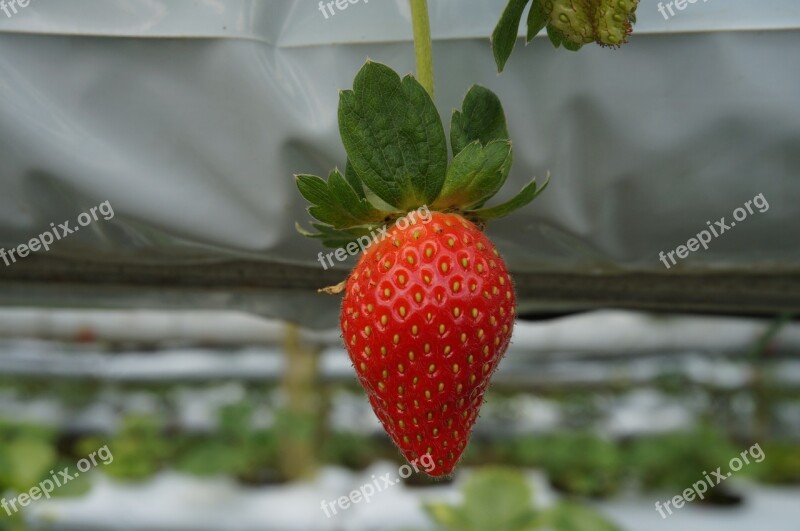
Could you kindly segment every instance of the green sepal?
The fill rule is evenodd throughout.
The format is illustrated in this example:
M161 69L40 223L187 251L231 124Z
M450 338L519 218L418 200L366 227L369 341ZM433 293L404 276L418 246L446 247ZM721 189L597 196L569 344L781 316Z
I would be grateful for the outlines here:
M364 200L366 197L362 181L358 176L349 159L347 159L345 173L345 178L359 197Z
M498 97L490 90L479 85L473 85L467 93L462 104L462 110L454 110L451 120L450 140L453 156L457 155L469 144L478 140L484 146L495 140L506 140L510 138L507 127L506 119L502 105Z
M370 228L366 227L362 227L342 230L335 229L328 225L317 223L312 223L312 225L319 233L313 233L305 229L297 222L295 225L297 232L306 237L320 240L325 247L332 248L344 247L362 236L370 235Z
M557 48L563 45L564 49L571 51L577 51L581 49L584 43L575 42L571 40L560 30L551 24L547 24L547 34L552 44Z
M552 26L553 25L548 24L546 28L547 28L547 35L549 39L555 48L557 48L561 45L563 41L563 37L559 31Z
M566 39L562 41L563 46L566 50L573 51L579 51L583 46L583 44L570 41Z
M529 0L510 0L504 10L498 23L493 31L491 40L493 53L499 73L502 72L505 65L512 52L515 45L522 15Z
M504 183L510 171L512 155L511 142L507 140L494 140L484 147L479 141L473 142L459 152L450 164L441 194L433 205L433 209L446 210L457 208L466 210L479 207L498 192Z
M441 119L429 95L416 79L409 75L402 79L390 67L369 60L357 74L352 89L340 92L339 123L341 137L353 169L368 188L389 205L407 211L432 202L440 191L444 181L447 165L447 150L445 134Z
M537 187L536 179L534 179L519 192L515 197L504 203L491 207L465 211L465 215L472 220L479 222L485 222L502 217L506 216L532 202L549 184L550 178L548 173L547 179L541 187Z
M380 221L386 217L386 213L375 208L366 199L359 195L347 179L337 170L332 170L327 182L318 176L310 175L299 175L295 176L298 188L303 197L312 204L308 209L312 217L337 229L343 229L375 223Z
M549 23L549 12L546 11L545 2L544 0L533 0L528 16L527 23L527 33L526 42L529 42L538 35L541 30Z

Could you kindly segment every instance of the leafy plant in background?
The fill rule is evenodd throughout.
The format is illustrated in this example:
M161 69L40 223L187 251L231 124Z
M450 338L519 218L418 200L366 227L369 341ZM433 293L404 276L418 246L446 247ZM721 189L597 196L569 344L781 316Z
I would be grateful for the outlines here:
M28 526L25 525L22 514L18 512L11 515L8 515L5 510L0 510L0 531L28 531Z
M761 481L769 484L782 485L800 485L800 444L787 442L764 443L763 450L766 457L757 467L752 469L752 474ZM750 469L745 469L750 473Z
M379 457L381 457L381 448L370 438L364 435L350 432L332 432L325 437L321 450L323 460L328 463L339 465L356 470L362 470L366 468Z
M462 531L525 531L545 529L556 531L615 531L619 529L589 507L573 502L563 502L546 509L536 509L533 505L533 491L524 476L515 470L500 468L485 468L477 472L467 480L462 490L463 496L463 503L457 506L441 503L430 503L425 505L425 509L437 525L443 530Z
M236 477L242 482L248 484L259 484L278 480L278 442L274 429L267 427L253 427L253 406L246 402L225 406L220 410L217 430L211 435L190 436L184 437L176 464L177 469L197 476L228 475Z
M164 431L160 419L152 417L135 415L124 419L120 431L111 438L97 436L87 437L77 443L77 452L81 455L87 455L105 445L109 447L114 457L113 466L103 467L102 472L112 477L134 481L142 481L154 475L172 456L170 444L164 435Z
M63 456L59 456L56 446L56 434L53 428L23 423L0 421L0 498L17 495L39 484L42 480L50 478L50 470L61 470L65 467L74 465L74 462L68 462ZM88 491L89 485L86 474L53 491L50 497L61 497L81 495ZM21 513L7 514L5 510L0 509L0 531L23 531L27 529Z
M0 493L5 491L24 492L49 475L48 472L57 464L57 453L54 445L55 431L46 427L17 423L0 422Z
M738 454L737 450L723 434L709 427L701 427L693 431L673 433L640 439L634 443L631 451L629 464L636 472L636 476L645 490L662 490L672 492L679 492L696 482L702 479L702 472L715 470L721 466L725 468L730 459ZM735 500L726 489L727 485L723 483L708 491L703 502L728 504Z
M298 230L330 247L367 248L347 281L324 291L344 294L340 323L347 351L376 416L404 456L410 460L429 453L438 466L429 474L439 476L450 474L464 451L490 379L508 347L514 322L515 300L512 283L500 254L482 233L486 223L526 206L544 190L533 180L510 200L495 206L485 206L502 188L512 168L512 147L500 99L488 89L475 85L468 91L461 110L453 113L450 130L450 161L444 128L434 102L432 47L426 0L410 0L419 81L410 75L402 78L388 66L368 61L356 75L352 89L340 92L338 115L340 135L348 156L344 174L334 168L327 180L314 175L297 175L295 184L308 203L314 231ZM610 45L621 45L628 36L637 0L533 0L528 29L537 32L546 25L554 43L574 50L591 40ZM511 0L493 35L494 55L501 70L513 47L526 0ZM427 209L431 228L398 222ZM382 241L371 244L376 231L384 233Z
M615 494L621 487L624 481L626 472L622 453L615 443L589 433L565 433L518 439L515 442L515 458L525 466L532 466L545 471L552 486L562 492L573 495L603 498Z

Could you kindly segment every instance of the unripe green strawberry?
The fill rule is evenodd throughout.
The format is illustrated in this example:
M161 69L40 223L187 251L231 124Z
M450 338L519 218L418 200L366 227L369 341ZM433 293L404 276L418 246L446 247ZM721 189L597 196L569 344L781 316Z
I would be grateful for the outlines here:
M610 46L618 46L626 42L632 31L632 23L635 19L635 12L638 5L638 0L601 0L598 5L595 17L595 31L597 42L603 44Z
M595 11L595 7L592 0L556 0L553 4L550 14L550 24L563 35L564 38L571 42L578 44L586 44L594 41L595 37L594 24L592 18Z
M386 239L369 247L347 280L341 315L341 328L348 352L375 413L406 458L411 461L429 453L437 465L430 475L438 476L450 474L465 448L491 376L508 347L514 322L515 296L505 264L490 241L476 226L459 215L434 212L426 224L419 221L404 228L393 227Z
M625 43L631 33L639 0L533 0L529 15L527 37L529 41L545 26L551 41L557 46L562 45L571 50L576 50L588 43L595 42L603 46L618 47ZM502 67L512 47L506 43L498 63ZM509 22L514 26L516 19Z

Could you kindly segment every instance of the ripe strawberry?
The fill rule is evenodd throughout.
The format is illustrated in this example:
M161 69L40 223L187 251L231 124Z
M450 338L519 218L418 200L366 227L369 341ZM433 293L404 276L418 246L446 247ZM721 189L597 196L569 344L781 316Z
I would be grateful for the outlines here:
M386 239L368 248L349 277L342 306L341 327L349 355L374 410L386 430L409 461L430 453L437 466L430 475L450 475L465 448L491 376L508 347L514 322L515 296L505 264L492 244L476 226L459 215L435 212L426 225L419 221L404 228L393 228Z
M484 204L499 191L511 170L512 152L502 106L492 91L473 85L466 97L461 111L453 112L450 135L453 158L448 162L447 144L441 120L427 91L411 76L402 79L385 65L368 61L357 75L352 90L340 92L339 128L349 159L344 175L334 169L327 181L314 175L296 175L298 190L311 204L308 210L318 233L300 232L337 249L336 256L360 247L367 249L345 284L340 325L348 352L375 413L406 458L413 460L429 453L437 465L430 475L449 475L464 450L492 374L509 345L515 313L515 297L507 268L492 244L477 227L529 204L547 185L538 188L534 179L509 201L489 208ZM370 245L377 230L404 216L410 224L395 223L382 240ZM405 213L424 208L431 215L417 219ZM338 287L324 290L336 294ZM325 268L322 252L318 257Z

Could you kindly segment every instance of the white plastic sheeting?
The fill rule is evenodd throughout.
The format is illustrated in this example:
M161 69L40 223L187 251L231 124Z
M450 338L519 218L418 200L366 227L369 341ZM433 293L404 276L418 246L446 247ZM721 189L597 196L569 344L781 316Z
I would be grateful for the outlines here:
M414 69L407 0L360 0L326 19L314 1L198 0L34 0L10 18L0 13L0 244L11 248L64 221L106 200L114 207L114 219L96 222L54 245L47 258L130 264L202 263L230 256L317 268L318 243L298 237L293 224L308 218L291 176L298 172L324 174L345 161L336 123L338 89L347 88L367 56L406 74ZM795 0L696 2L666 21L653 2L642 2L632 42L616 52L591 45L576 53L553 49L545 37L517 47L502 76L496 73L488 39L505 0L431 0L438 105L445 122L473 82L497 91L506 109L515 150L515 163L503 200L533 176L554 175L550 188L528 209L493 224L489 230L515 272L636 270L666 272L657 255L677 248L723 215L730 223L733 210L762 193L770 210L755 213L680 263L683 270L797 268L800 188L800 55L800 7ZM26 268L25 259L10 267Z

